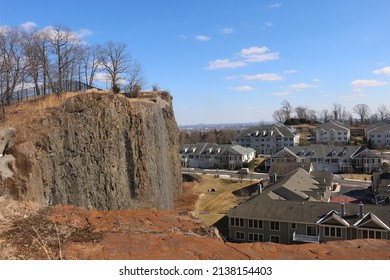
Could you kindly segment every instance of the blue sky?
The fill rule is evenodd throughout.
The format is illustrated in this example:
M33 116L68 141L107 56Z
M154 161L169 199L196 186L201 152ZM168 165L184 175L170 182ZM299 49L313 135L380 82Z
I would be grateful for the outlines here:
M301 105L316 110L331 109L333 103L343 104L350 112L353 106L360 103L368 103L373 113L382 102L390 109L390 0L379 0L273 1L247 0L234 1L228 0L200 1L168 0L164 1L150 0L108 1L20 1L4 1L0 5L0 26L20 26L28 23L38 29L60 23L84 35L83 40L92 44L110 40L127 44L133 58L141 62L149 86L156 84L161 88L170 91L174 98L174 109L177 122L181 125L205 123L226 123L272 121L272 113L281 107L282 100L287 100L294 107Z

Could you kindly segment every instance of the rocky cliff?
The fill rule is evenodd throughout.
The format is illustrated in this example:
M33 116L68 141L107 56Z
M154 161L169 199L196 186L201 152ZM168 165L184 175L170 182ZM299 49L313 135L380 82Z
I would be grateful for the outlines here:
M130 99L124 96L104 93L86 93L67 98L63 97L59 105L39 110L39 104L35 106L36 111L22 123L9 121L8 124L16 128L15 146L9 151L15 158L12 169L15 174L12 178L3 179L3 187L16 198L33 200L45 205L72 205L102 210L142 208L173 209L174 198L180 193L180 163L178 153L178 130L173 111L171 96L165 92L156 92Z

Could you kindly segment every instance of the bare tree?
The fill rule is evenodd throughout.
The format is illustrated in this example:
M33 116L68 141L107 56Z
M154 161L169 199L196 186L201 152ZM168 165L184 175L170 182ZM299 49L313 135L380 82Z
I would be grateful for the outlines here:
M285 119L286 120L292 117L291 116L292 107L288 101L284 100L282 103L282 107L281 110L283 111Z
M297 113L297 118L300 119L307 119L308 117L308 108L304 106L297 106L295 109L296 115Z
M19 31L15 28L8 28L0 31L0 49L1 73L2 87L1 91L2 95L1 97L2 101L6 103L11 103L12 97L17 85L22 82L22 78L24 74L24 70L26 66L24 56L24 50L21 43L21 37Z
M284 123L286 120L285 115L282 109L278 109L280 110L276 110L273 114L273 118L275 122L280 123Z
M46 35L48 36L51 46L51 50L55 57L56 62L55 66L56 72L55 78L56 82L56 88L52 88L58 95L64 91L64 83L66 80L66 75L70 74L72 70L70 67L76 58L76 50L81 43L78 37L69 29L61 25L56 25L47 31Z
M144 87L146 82L143 73L142 65L137 61L135 60L130 63L130 66L127 74L125 78L127 84L125 88L127 92L132 93L133 93L140 90Z
M360 123L363 124L365 119L369 116L370 110L369 106L366 104L356 104L358 105L354 106L353 111L355 113L360 117Z
M318 115L316 111L311 109L308 109L307 112L307 117L308 119L313 121L317 121L318 116L316 115Z
M25 51L26 67L26 73L32 80L34 84L35 92L38 96L41 95L40 87L39 85L40 81L40 77L43 72L43 62L39 48L41 39L38 32L33 31L29 33L24 33L22 37L23 41L23 47Z
M89 86L93 86L94 79L99 67L102 63L100 54L101 46L99 45L91 45L93 46L84 47L84 51L85 53L83 62L85 79L85 83Z
M387 109L386 105L384 105L383 103L379 105L377 109L379 117L381 122L383 123L388 119L390 114L388 109Z
M337 121L343 122L344 121L348 118L348 113L345 108L345 107L340 104L336 103L333 104L332 112L334 120Z
M326 109L322 110L321 114L321 118L324 123L328 122L329 121L331 117L331 113Z
M127 74L130 68L130 58L127 52L127 48L126 44L122 43L116 43L109 41L102 47L101 51L102 57L101 55L101 60L102 64L109 75L111 80L111 87L114 93L120 93L120 87L119 83L122 78L121 76Z

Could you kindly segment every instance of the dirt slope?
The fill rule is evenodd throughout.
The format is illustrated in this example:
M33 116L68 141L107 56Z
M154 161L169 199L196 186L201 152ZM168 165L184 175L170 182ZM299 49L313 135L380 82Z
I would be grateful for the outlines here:
M319 259L342 260L367 259L386 260L390 259L390 241L378 240L362 240L331 242L324 244L285 245L270 243L251 243L239 244L224 242L218 237L218 233L215 229L205 226L203 222L191 216L190 212L185 210L159 211L153 209L135 210L116 210L106 211L88 210L72 206L41 207L37 205L25 202L18 202L0 197L0 259L30 259L111 260L125 259L142 260L172 260L176 259L185 260L244 260L255 259L278 260L314 260ZM193 206L195 196L184 194L185 199L180 203L188 202L189 207Z

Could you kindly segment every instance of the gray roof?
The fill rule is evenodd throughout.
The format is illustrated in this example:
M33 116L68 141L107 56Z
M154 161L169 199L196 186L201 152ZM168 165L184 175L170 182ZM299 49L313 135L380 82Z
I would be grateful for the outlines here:
M314 157L318 158L337 157L354 157L359 156L380 157L365 147L361 146L338 146L330 145L315 144L308 146L297 146L285 147L271 157L275 158L282 157L286 152L293 155L297 157Z
M269 196L263 193L253 197L236 207L231 209L228 213L228 217L235 217L273 221L290 222L313 224L317 223L332 211L336 213L340 213L340 203L331 203L308 201L272 200ZM388 226L390 225L390 206L364 205L364 212L366 215L370 213L374 214L376 218ZM357 223L362 219L358 216L359 210L359 204L345 204L345 210L346 212L343 218L350 226Z
M370 134L375 133L379 134L384 133L386 133L390 131L390 124L386 123L382 123L380 124L376 124L371 126L367 128L366 129L366 133Z
M225 154L230 154L243 155L255 152L255 150L251 148L241 147L243 146L230 144L228 145L221 145L213 143L198 143L196 144L184 144L180 145L180 154L184 155L185 154L202 155Z
M320 189L316 186L316 182L311 178L309 173L299 166L297 169L288 174L284 177L271 184L267 185L264 192L269 194L270 197L274 199L297 200L297 201L308 200L313 200L312 193Z
M262 125L258 127L252 128L245 130L236 136L236 138L251 137L265 137L269 138L282 137L293 137L296 135L293 130L286 126L282 124L274 124L270 125Z
M349 128L348 128L343 124L342 123L337 121L331 120L331 121L321 124L317 125L316 129L324 130L325 131L329 131L332 129L338 131L349 131Z
M276 162L271 165L271 166L268 173L269 176L274 176L275 174L282 177L290 173L300 167L304 169L305 171L310 172L312 168L312 163L308 162L286 162L280 163Z

